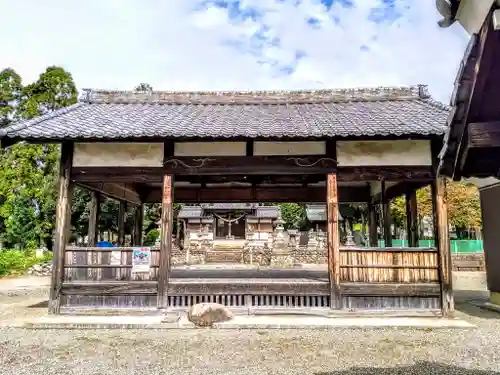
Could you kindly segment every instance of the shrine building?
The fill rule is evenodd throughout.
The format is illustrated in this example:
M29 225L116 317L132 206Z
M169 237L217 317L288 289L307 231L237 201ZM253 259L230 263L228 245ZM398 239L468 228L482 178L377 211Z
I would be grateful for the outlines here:
M425 85L408 87L297 91L223 92L126 92L86 90L77 104L0 129L0 138L3 148L18 142L61 144L61 157L54 260L49 307L51 314L80 310L124 310L184 311L194 304L205 301L224 303L235 312L248 313L271 310L293 310L353 313L357 311L402 312L420 311L447 316L454 311L451 278L451 260L444 180L436 172L450 108L432 99ZM88 245L69 244L72 192L75 184L92 191ZM96 248L97 224L102 195L121 201L118 222L119 248ZM416 190L431 185L436 239L434 248L418 247ZM369 237L364 245L353 243L349 227L340 229L339 205L362 203L368 207ZM295 228L285 228L275 204L284 202L307 204L309 218L316 221L307 237ZM406 220L409 247L392 247L390 200L403 195L406 199ZM143 204L162 203L159 245L142 249ZM242 241L232 268L215 268L209 263L226 241ZM133 209L135 221L131 246L124 246L124 212ZM174 220L185 226L186 242L181 248L174 239ZM186 204L175 218L173 202ZM380 232L385 247L378 247Z

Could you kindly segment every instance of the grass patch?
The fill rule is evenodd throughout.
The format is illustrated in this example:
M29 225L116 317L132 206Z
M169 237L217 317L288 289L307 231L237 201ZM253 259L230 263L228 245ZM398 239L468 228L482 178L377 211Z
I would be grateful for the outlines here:
M12 275L17 275L24 274L28 268L36 264L43 263L51 262L52 258L52 253L48 252L42 257L37 257L34 250L5 250L0 252L0 277Z

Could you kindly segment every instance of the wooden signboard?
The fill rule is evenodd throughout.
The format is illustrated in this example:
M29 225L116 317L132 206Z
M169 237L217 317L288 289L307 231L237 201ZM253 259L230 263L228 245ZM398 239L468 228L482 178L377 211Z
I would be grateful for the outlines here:
M150 272L151 249L148 247L142 247L140 248L133 248L132 257L132 273Z

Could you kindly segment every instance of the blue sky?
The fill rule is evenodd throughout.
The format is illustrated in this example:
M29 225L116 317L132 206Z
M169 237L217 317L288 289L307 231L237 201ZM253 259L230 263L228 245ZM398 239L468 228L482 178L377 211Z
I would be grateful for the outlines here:
M88 0L82 1L52 0L0 0L0 10L3 16L0 25L0 68L11 67L18 71L27 83L34 80L49 65L60 65L72 73L79 88L129 89L141 82L148 82L157 90L234 90L337 88L428 84L432 94L441 101L448 102L457 69L469 37L458 24L442 30L436 25L439 18L433 0L127 0Z

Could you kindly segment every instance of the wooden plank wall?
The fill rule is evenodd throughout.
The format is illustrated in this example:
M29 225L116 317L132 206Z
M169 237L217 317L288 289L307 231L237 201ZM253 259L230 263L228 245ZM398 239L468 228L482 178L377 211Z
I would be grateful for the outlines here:
M438 253L437 248L341 248L340 253L340 277L342 289L342 302L345 309L367 309L374 310L397 309L429 309L436 310L441 308L440 295Z

